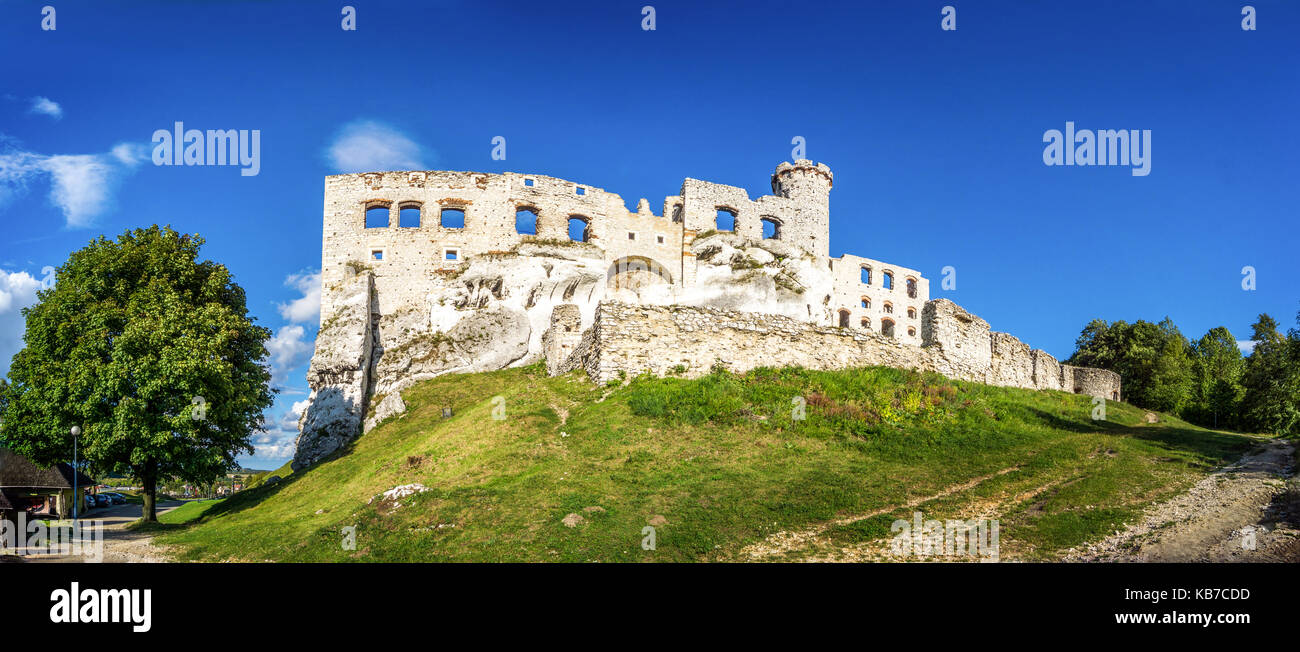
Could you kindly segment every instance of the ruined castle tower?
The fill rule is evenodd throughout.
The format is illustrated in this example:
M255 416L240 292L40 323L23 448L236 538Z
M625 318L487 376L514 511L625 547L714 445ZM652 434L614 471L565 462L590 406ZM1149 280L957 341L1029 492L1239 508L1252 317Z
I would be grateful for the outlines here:
M805 250L817 256L825 257L829 255L829 195L833 182L833 176L827 165L800 159L794 163L782 162L772 176L771 184L774 195L792 200L794 216L787 224L782 225L782 237L797 244Z

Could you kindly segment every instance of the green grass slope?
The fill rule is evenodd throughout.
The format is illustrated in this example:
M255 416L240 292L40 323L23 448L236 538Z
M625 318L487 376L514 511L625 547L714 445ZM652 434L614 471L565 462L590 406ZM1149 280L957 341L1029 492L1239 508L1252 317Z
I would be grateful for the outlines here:
M159 537L183 559L305 561L704 561L738 559L739 549L773 534L883 510L911 517L901 505L1002 470L988 481L917 506L929 519L992 513L1001 520L1001 558L1050 559L1073 546L1105 536L1148 505L1187 488L1206 472L1248 451L1256 442L1245 436L1206 430L1164 416L1158 424L1144 424L1142 410L1116 402L1106 405L1106 421L1093 421L1089 396L993 387L888 368L871 368L826 372L762 369L740 376L722 372L694 380L640 377L621 387L600 387L575 374L552 379L538 366L479 374L444 376L403 392L408 411L356 440L348 449L271 487L259 487L182 514L189 525ZM845 545L889 537L891 514L829 528L828 537ZM370 500L390 488L420 482L428 491L396 501ZM642 549L643 527L656 523L656 549ZM343 527L356 526L356 550L343 550ZM798 396L806 403L806 419L795 419ZM582 517L572 528L562 521L572 513ZM492 418L504 399L504 419Z

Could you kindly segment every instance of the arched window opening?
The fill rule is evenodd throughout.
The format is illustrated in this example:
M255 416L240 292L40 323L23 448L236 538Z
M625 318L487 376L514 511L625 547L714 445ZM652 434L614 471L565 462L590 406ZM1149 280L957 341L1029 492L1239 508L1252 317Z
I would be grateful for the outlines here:
M882 284L883 288L887 290L893 290L893 272L884 272L882 275L883 279Z
M917 298L917 281L911 277L906 280L906 284L907 296L910 298Z
M388 228L390 220L390 210L388 204L374 204L366 207L365 214L365 228Z
M762 235L763 239L780 239L781 233L781 225L779 221L771 217L761 217L762 231Z
M867 297L862 297L860 303L861 308L870 309L871 305L870 299Z
M417 228L421 226L421 205L417 203L407 203L400 205L399 216L399 227L406 228Z
M590 237L590 221L586 217L574 215L569 217L568 222L568 231L569 237L572 241L581 242L588 242Z
M866 330L870 330L870 319L865 317L860 320L860 325L862 329Z
M465 210L458 208L443 208L440 212L440 223L442 228L455 229L460 229L465 227Z
M870 267L864 266L860 270L860 279L862 284L870 285L872 281L872 271Z
M881 332L883 336L890 337L894 337L894 322L889 319L883 319Z
M850 325L850 312L844 308L839 311L839 326L842 328L848 328Z
M911 337L915 337L916 333L915 328L913 327L909 327L908 330L908 336Z
M911 319L916 319L916 315L917 315L915 307L909 307L907 313L908 317Z
M885 302L883 305L883 311L888 314L893 314L893 305L889 302Z
M533 235L537 235L538 231L538 216L534 209L528 208L519 208L516 213L516 230L518 234Z
M734 231L736 216L732 210L724 208L718 208L716 215L715 229L719 231Z

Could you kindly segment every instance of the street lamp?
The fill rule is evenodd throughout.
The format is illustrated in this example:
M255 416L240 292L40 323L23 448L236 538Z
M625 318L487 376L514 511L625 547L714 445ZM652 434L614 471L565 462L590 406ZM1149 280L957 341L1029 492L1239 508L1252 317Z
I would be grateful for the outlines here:
M74 439L74 466L73 464L74 480L73 511L74 521L78 520L78 509L81 498L79 494L78 480L79 478L77 454L77 440L81 432L81 427L74 425L70 431Z

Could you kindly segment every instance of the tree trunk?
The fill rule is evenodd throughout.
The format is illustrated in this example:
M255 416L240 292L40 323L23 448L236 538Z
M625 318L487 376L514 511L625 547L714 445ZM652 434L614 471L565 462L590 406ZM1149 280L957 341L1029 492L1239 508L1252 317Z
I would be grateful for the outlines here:
M143 511L142 520L150 522L156 522L157 465L156 461L150 461L145 464L144 471L141 478L143 491Z

